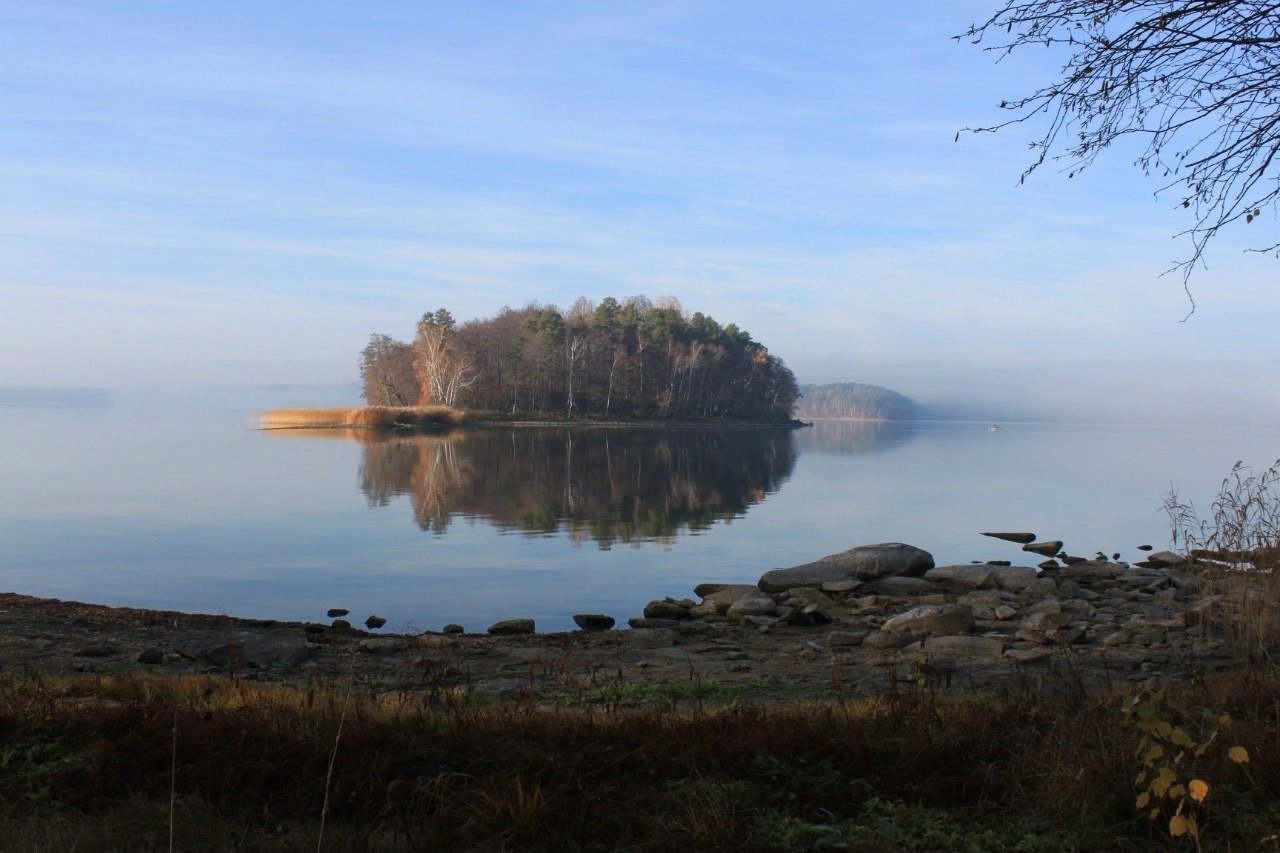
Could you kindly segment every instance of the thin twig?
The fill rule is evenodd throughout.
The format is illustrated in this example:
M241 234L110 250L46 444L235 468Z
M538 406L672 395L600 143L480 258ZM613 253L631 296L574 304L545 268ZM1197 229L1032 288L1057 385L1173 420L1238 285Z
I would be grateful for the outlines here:
M177 745L178 723L178 706L175 702L173 710L174 716L172 730L171 757L171 784L169 808L169 853L173 853L174 847L175 823L176 791Z
M321 850L330 798L330 790L337 753L354 681L354 673L348 676L347 688L331 754L325 780L324 794L317 846L317 853Z

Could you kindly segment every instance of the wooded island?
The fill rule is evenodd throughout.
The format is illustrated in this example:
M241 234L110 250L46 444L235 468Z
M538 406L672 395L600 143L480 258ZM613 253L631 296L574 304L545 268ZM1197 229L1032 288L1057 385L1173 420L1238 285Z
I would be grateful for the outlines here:
M369 406L441 406L513 416L607 419L723 420L766 422L789 421L800 393L793 373L764 346L732 322L724 326L699 311L689 316L674 297L653 302L640 295L620 300L608 297L595 304L581 297L566 312L552 305L530 304L520 309L504 308L492 317L458 324L446 308L422 315L412 343L373 333L359 360L364 395Z

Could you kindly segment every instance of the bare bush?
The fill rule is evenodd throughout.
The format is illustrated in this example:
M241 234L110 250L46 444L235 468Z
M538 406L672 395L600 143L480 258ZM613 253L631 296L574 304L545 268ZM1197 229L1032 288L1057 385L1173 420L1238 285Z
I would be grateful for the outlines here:
M1176 490L1169 493L1163 507L1170 518L1174 547L1186 552L1206 577L1206 598L1198 609L1207 625L1219 628L1237 651L1255 659L1272 660L1280 648L1280 556L1280 459L1259 475L1239 461L1223 481L1206 518L1201 518L1193 503L1181 499Z

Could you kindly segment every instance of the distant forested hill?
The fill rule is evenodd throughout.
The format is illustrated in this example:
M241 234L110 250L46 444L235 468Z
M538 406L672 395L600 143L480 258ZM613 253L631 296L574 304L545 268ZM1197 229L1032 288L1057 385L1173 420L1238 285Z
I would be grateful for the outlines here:
M800 389L802 396L797 405L796 418L829 418L895 420L909 420L918 417L918 406L910 398L884 387L860 383L838 383L818 385L801 385Z

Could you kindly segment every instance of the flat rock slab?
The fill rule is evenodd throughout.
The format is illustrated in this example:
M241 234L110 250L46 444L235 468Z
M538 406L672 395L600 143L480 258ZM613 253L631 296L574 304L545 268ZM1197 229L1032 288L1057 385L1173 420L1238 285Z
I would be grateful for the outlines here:
M1035 542L1023 545L1022 550L1048 557L1052 557L1062 550L1063 542L1059 540L1051 540L1043 542Z
M1026 532L982 532L981 535L1019 544L1029 544L1035 541L1036 537L1034 533Z
M958 635L930 637L927 641L914 643L906 647L907 652L920 652L926 654L938 654L956 658L979 659L995 659L1003 656L1007 646L1002 640L991 637Z
M824 584L849 580L869 580L889 576L901 575L918 577L934 566L933 556L926 551L904 543L883 543L874 545L859 546L842 553L828 556L814 562L789 568L771 570L760 577L758 587L766 592L775 593L798 587L820 587Z

